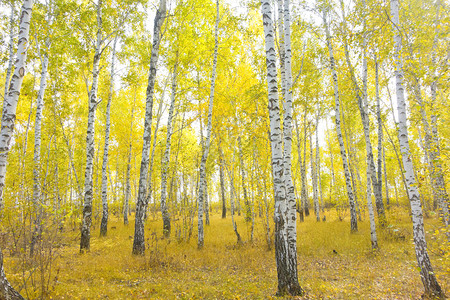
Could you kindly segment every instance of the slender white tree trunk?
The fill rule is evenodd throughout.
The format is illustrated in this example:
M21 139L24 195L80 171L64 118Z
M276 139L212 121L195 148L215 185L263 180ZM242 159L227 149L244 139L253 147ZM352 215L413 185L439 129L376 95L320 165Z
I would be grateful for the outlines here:
M199 185L198 208L198 240L197 244L199 249L203 248L204 242L203 214L204 212L203 206L204 206L206 197L205 193L206 189L206 164L209 152L211 136L212 126L212 115L214 95L215 88L216 72L217 65L218 47L218 33L220 16L219 13L219 1L217 0L216 3L216 11L215 34L215 43L213 57L213 64L212 69L209 102L208 110L207 131L206 141L204 145L200 164Z
M129 205L131 194L131 185L130 181L131 165L132 152L133 134L133 126L134 116L136 97L136 92L137 87L135 87L133 105L131 110L130 127L129 139L128 152L126 169L125 182L125 195L123 207L123 215L124 225L128 225L129 223L128 217L129 215L129 209L130 203Z
M219 140L218 150L219 154L219 168L220 188L220 194L222 202L222 218L226 218L226 204L225 187L224 172L223 167L224 169L224 163L223 152L221 146L221 140Z
M11 142L14 130L17 106L23 80L25 73L25 66L27 54L30 24L33 4L33 0L24 0L21 10L20 16L18 44L16 59L14 66L14 72L10 81L8 91L4 98L2 119L0 133L0 214L3 214L4 207L3 192L5 184L5 180L8 155L11 147ZM0 249L0 298L7 299L24 299L9 283L4 272L3 261L3 256Z
M316 218L316 221L319 222L320 220L320 208L318 196L317 180L316 173L316 168L315 161L313 153L312 132L311 130L310 139L310 162L311 172L313 191L313 196L314 210Z
M294 123L296 131L297 145L298 162L300 166L301 174L301 190L302 192L299 203L297 204L298 206L297 210L298 210L300 218L300 222L304 222L304 209L303 211L304 206L302 202L304 197L303 192L303 191L304 186L306 189L306 183L304 183L304 179L305 175L303 173L304 169L303 166L301 152L301 145L300 136L297 119L295 117L294 119Z
M241 140L241 136L238 136L237 140L239 153L239 160L241 175L241 180L243 192L244 201L246 209L245 219L246 223L251 221L251 209L248 197L247 188L246 186L247 182L246 176L245 167L243 156L242 144Z
M307 142L307 128L309 127L307 121L307 109L305 108L304 120L303 125L304 129L303 136L303 161L301 165L301 201L302 207L301 212L304 211L304 213L305 217L310 215L309 208L309 200L307 182L307 173L306 162L307 146L306 148Z
M413 226L413 236L417 261L426 296L445 298L444 294L437 280L428 255L424 229L422 208L419 194L414 174L414 169L410 151L407 126L407 120L406 105L404 95L403 76L403 65L401 57L401 52L402 44L399 26L400 26L399 17L399 4L398 0L391 0L391 8L394 36L394 54L397 102L397 106L399 122L398 135L408 191L408 197L410 201Z
M118 36L116 36L114 42L112 52L112 57L110 77L110 83L107 106L106 107L106 113L105 136L104 147L102 165L102 178L101 187L102 209L102 216L100 230L100 236L107 236L108 212L108 182L107 173L109 154L110 123L110 111L112 99L114 95L114 81L115 63L116 47Z
M326 34L327 48L328 46L330 61L330 69L332 74L334 91L335 105L335 118L336 130L342 159L347 191L348 196L349 200L351 217L351 231L354 232L358 231L357 224L357 218L355 200L353 189L352 187L350 173L347 159L347 155L342 134L340 117L340 105L339 94L338 79L337 74L335 68L335 62L329 29L328 23L327 22L326 11L323 12L323 18Z
M386 169L384 155L384 149L382 148L383 136L383 132L381 114L381 103L379 93L379 73L378 71L379 67L378 60L376 55L374 55L375 67L375 79L376 101L377 112L378 138L378 144L377 149L378 155L378 159L377 163L378 163L377 169L378 173L378 181L380 192L382 192L382 162L384 162L384 170L386 173ZM386 207L389 208L390 202L389 198L389 194L387 182L387 178L385 175L385 180L386 202Z
M315 161L316 165L316 179L318 187L319 194L317 195L320 195L319 203L321 207L322 213L324 213L324 201L323 196L321 179L320 162L320 157L319 136L319 130L318 132L319 126L319 121L321 112L320 105L318 102L318 109L316 119L316 142L315 140L316 148L316 157ZM325 222L325 216L324 214L323 219Z
M142 154L140 171L138 197L136 206L135 223L135 231L133 245L133 254L138 255L144 255L145 249L144 220L148 203L147 200L147 180L149 165L149 154L151 142L152 118L154 88L156 77L159 47L161 39L161 29L166 16L166 0L160 0L160 6L155 16L153 40L150 63L150 68L146 93L146 109L144 125L143 142Z
M42 188L41 185L40 173L41 165L40 157L41 147L41 126L43 113L44 97L47 85L47 79L49 59L48 54L52 42L48 36L45 43L46 48L41 57L41 64L42 62L40 84L36 106L35 127L34 150L33 160L34 164L33 169L33 204L35 212L34 226L35 226L30 245L30 254L32 255L34 251L34 246L41 233L41 216L42 212L41 193ZM48 7L49 11L47 19L48 24L51 25L52 21L51 20L51 7Z
M171 139L172 135L172 123L175 104L177 83L177 63L175 63L172 80L172 85L171 100L168 117L167 124L166 142L166 146L162 163L161 174L161 209L163 220L163 228L164 235L167 239L170 235L171 228L170 217L166 201L167 197L167 177L168 169L170 161Z
M371 176L369 169L368 167L366 171L367 179L367 183L366 181L367 187L367 202L369 215L370 229L371 243L372 249L376 249L378 248L378 244L376 230L376 225L375 221L374 212L372 201L371 180L370 176Z
M98 103L97 100L97 96L99 71L99 66L101 53L102 33L102 18L101 13L102 0L99 0L97 4L97 36L92 73L93 74L92 81L92 85L88 96L89 100L87 133L86 140L86 160L85 177L84 200L80 245L80 252L89 251L90 249L90 229L92 222L92 211L93 189L93 166L95 151L94 145L95 133L95 114Z
M234 199L236 194L234 186L234 170L235 160L234 162L235 156L235 151L233 151L232 163L232 168L231 172L227 167L228 174L230 181L230 210L232 222L233 229L236 235L238 245L242 243L242 240L237 228L237 225L234 218L234 210L235 206Z
M378 217L382 226L386 225L386 220L380 187L374 162L373 150L370 138L370 124L368 112L367 89L367 56L366 52L367 38L365 31L366 27L365 17L362 25L364 29L362 51L362 79L363 85L361 90L359 86L350 60L350 56L347 41L345 39L345 54L347 65L349 69L355 92L362 122L366 148L366 158L371 177L375 199ZM344 5L343 1L341 0L342 11L344 22L344 26L346 26L345 20ZM363 6L363 10L365 10L365 1L362 1Z
M149 165L150 164L147 181L147 191L148 189L146 201L147 205L150 203L152 195L152 184L153 166L154 160L157 141L157 136L160 122L163 111L163 106L164 100L163 102L168 81L169 76L168 76L165 82L164 87L158 107L156 119L156 125L155 127L153 136L154 136L153 142L151 150L150 161ZM153 218L155 218L156 208L156 201L154 200L153 202L154 206L152 212L153 210ZM146 219L147 211L144 214L144 220Z
M284 170L283 172L285 184L286 196L287 226L286 226L289 250L288 260L289 274L290 278L289 291L292 295L299 295L304 293L298 282L297 259L297 242L296 211L296 204L292 174L291 154L292 152L292 120L293 110L292 87L291 45L290 28L290 0L284 0L284 37L285 53L284 58L285 76L286 82L285 87L284 118L283 127L284 149Z

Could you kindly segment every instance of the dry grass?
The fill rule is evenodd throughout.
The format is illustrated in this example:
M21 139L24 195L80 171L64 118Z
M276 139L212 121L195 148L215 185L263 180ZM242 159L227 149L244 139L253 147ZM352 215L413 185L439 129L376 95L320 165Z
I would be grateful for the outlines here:
M231 218L221 219L219 214L214 214L205 232L205 246L202 251L197 250L195 233L188 243L178 241L174 238L167 240L162 239L162 220L149 220L146 229L148 244L145 257L136 257L131 255L134 220L130 220L130 225L126 226L116 221L111 221L109 232L106 238L98 237L98 227L92 231L91 252L79 255L79 235L77 231L65 233L65 240L58 252L59 256L53 268L55 276L51 299L271 299L276 291L276 268L273 251L268 251L264 236L262 221L258 218L255 233L256 240L252 243L246 242L238 248L231 224ZM359 223L359 233L350 234L348 220L340 222L328 211L327 222L317 223L312 215L298 226L299 276L300 283L307 293L304 299L419 299L423 291L415 260L409 217L396 210L390 212L389 219L405 236L405 240L391 238L387 232L379 232L381 250L375 252L371 250L367 219ZM443 243L431 245L442 248L439 255L430 253L439 281L448 294L450 286L450 268L448 242L444 247L446 253L442 254ZM14 258L7 258L5 264L12 282L19 280L20 274L10 274L14 267ZM237 224L243 239L247 241L249 228L240 216ZM434 232L439 224L437 219L426 219L427 231ZM439 239L441 234L428 234L429 238Z

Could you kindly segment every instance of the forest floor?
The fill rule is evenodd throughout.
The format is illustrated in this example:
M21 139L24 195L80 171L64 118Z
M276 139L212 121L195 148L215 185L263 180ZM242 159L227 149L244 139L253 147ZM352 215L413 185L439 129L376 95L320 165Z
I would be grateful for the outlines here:
M92 227L91 252L79 255L79 230L64 232L59 245L54 251L52 265L47 267L52 273L45 277L48 293L44 298L53 299L273 299L277 284L274 250L268 250L262 219L256 218L255 237L253 242L249 241L251 227L241 217L237 217L238 229L244 241L243 245L237 246L229 214L225 220L216 212L211 217L211 225L205 228L205 247L197 251L196 240L196 220L194 223L193 234L189 242L179 242L175 237L162 239L162 220L149 218L146 227L147 248L145 257L136 257L131 254L134 230L134 219L130 219L130 225L126 226L114 217L110 221L107 237L99 238L98 227ZM380 250L371 251L368 218L359 223L359 233L350 234L348 217L343 221L339 221L334 211L326 212L327 222L316 222L313 214L298 224L298 267L300 284L306 292L306 296L298 299L420 299L423 290L415 258L412 237L412 226L408 215L392 208L387 217L391 225L388 229L378 230ZM436 275L446 294L450 296L450 266L449 245L437 231L441 223L434 217L425 220L431 258ZM23 287L23 274L20 267L20 262L5 251L5 267L8 276L14 287Z

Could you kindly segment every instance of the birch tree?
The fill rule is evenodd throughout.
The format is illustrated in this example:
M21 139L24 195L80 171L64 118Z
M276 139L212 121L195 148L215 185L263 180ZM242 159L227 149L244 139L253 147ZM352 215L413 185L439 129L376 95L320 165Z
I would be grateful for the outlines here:
M344 45L346 62L349 70L355 93L362 122L366 148L366 157L367 163L370 173L370 179L372 183L375 199L378 217L382 226L386 226L386 219L384 211L384 205L382 199L382 193L380 189L380 182L378 181L376 168L374 162L373 150L370 138L370 124L368 107L367 77L367 38L365 17L363 19L363 27L364 29L362 45L362 70L361 74L362 80L362 90L357 81L354 69L351 63L348 44L346 39L344 39ZM344 24L344 29L347 30L346 19L343 0L340 0ZM362 1L363 11L365 8L365 0Z
M89 100L87 133L86 140L86 159L85 176L84 199L80 245L80 252L89 251L90 249L90 229L92 221L93 180L93 172L94 154L95 150L94 146L95 128L95 113L98 105L97 98L99 67L102 50L101 48L102 44L102 0L98 0L96 5L97 17L97 34L92 72L92 84L88 96Z
M327 8L324 8L323 15L323 20L325 29L326 37L326 41L329 53L330 64L329 67L332 74L334 95L335 101L335 118L336 131L338 139L343 166L348 198L349 198L351 221L351 231L355 233L358 229L357 224L357 218L355 201L354 194L352 186L350 173L348 164L347 155L344 143L341 127L341 123L340 116L341 118L339 94L338 79L337 73L335 69L335 60L333 52L333 48L331 42L331 37L327 20Z
M198 203L198 240L197 244L199 249L203 248L204 244L204 235L203 220L204 206L206 197L205 193L206 189L206 164L209 152L211 138L212 124L212 115L214 96L215 87L216 73L218 50L218 35L220 15L219 14L219 1L217 0L216 3L216 11L215 34L215 43L214 48L210 90L208 111L207 130L207 134L205 143L202 150L202 155L200 163L199 178Z
M272 166L275 204L274 218L275 224L275 254L277 266L278 284L278 288L277 295L283 295L288 294L295 295L299 295L303 294L303 290L299 287L296 271L297 265L290 265L292 260L289 254L291 246L296 248L296 243L289 246L287 226L287 213L286 192L284 182L285 178L284 171L285 171L282 142L280 118L280 109L278 96L277 77L276 61L274 33L270 1L265 0L261 0L261 12L262 12L265 41L267 76L270 129L270 134L272 157ZM289 1L285 7L289 8ZM285 16L288 21L290 16Z
M320 220L320 208L318 196L317 178L316 167L316 160L314 159L313 150L312 136L312 132L311 130L310 139L310 162L311 172L313 191L313 196L314 210L316 218L316 221L319 222ZM318 123L316 123L316 133L317 131Z
M161 211L163 219L163 229L164 235L167 239L170 235L171 225L170 217L166 201L167 197L167 177L168 169L170 161L171 139L172 135L172 124L175 104L177 85L177 62L176 62L173 70L172 79L172 83L171 100L169 109L169 113L167 122L166 145L162 163L161 176Z
M42 188L40 175L41 163L41 159L40 155L41 149L41 126L43 114L44 97L47 85L47 79L49 60L48 50L50 50L51 42L50 38L48 35L45 41L45 48L43 52L39 51L42 66L41 67L41 72L40 85L36 103L35 127L34 150L33 160L34 164L33 169L33 204L35 213L34 220L34 231L31 239L30 250L30 254L32 255L34 250L34 246L41 233L41 217L42 212L41 193ZM51 4L48 6L47 21L48 25L50 26L52 22L52 9Z
M288 261L290 284L289 292L294 295L304 294L298 282L297 261L297 239L296 216L296 208L295 193L292 178L292 166L291 162L292 144L292 117L293 113L292 86L292 69L291 62L292 58L290 30L290 0L285 0L283 13L284 29L284 35L285 55L284 59L285 73L286 74L284 111L283 120L284 154L284 169L283 173L285 182L287 213L287 224L286 226L289 250Z
M109 154L110 123L110 114L111 104L114 94L114 80L116 48L118 37L117 35L114 41L112 53L111 67L110 76L110 84L107 104L106 107L105 138L102 165L102 178L101 187L102 209L102 216L100 228L100 236L107 236L108 212L108 182L107 173Z
M153 99L155 82L156 78L159 47L162 36L161 29L166 16L166 0L160 0L160 4L155 16L154 23L153 41L151 53L150 66L147 89L146 92L146 108L144 125L143 142L142 154L140 171L138 197L136 205L135 224L135 229L133 245L133 254L138 255L144 255L145 249L144 222L145 213L148 205L147 199L147 180L149 165L149 155L151 139Z
M129 204L131 193L131 185L130 181L131 163L132 153L133 131L133 124L135 108L136 98L136 91L137 87L135 87L133 103L131 110L130 127L128 146L127 159L126 169L125 182L125 196L123 206L123 216L124 224L127 225L129 224L128 218L129 212Z
M398 0L391 0L391 13L393 26L394 54L397 105L399 125L398 130L398 136L404 169L409 201L410 201L413 226L413 238L415 247L415 251L421 278L424 286L426 296L431 297L446 298L437 280L428 255L427 246L423 221L423 213L418 189L414 173L414 168L411 156L408 134L406 106L404 95L403 76L403 63L401 57L402 40L400 35L399 6Z
M8 155L11 148L11 141L13 136L16 117L17 106L24 76L25 76L25 67L27 56L27 52L29 45L29 33L33 4L33 0L24 0L20 14L18 44L16 58L14 65L14 70L9 84L8 91L4 98L2 119L0 133L0 214L3 215L4 207L3 191L5 184L5 180ZM4 272L3 259L2 253L0 248L0 298L7 299L24 299L9 283Z

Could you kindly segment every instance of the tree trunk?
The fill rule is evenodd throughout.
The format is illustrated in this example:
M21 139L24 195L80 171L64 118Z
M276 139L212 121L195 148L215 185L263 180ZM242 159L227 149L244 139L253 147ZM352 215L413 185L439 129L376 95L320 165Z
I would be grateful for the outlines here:
M344 172L348 197L349 199L351 219L351 232L355 232L358 230L357 225L356 205L355 205L353 189L352 190L351 180L345 147L343 138L342 133L340 119L340 105L339 94L338 79L337 74L335 68L335 62L329 29L326 17L326 10L323 14L323 19L326 33L326 37L330 60L330 68L332 73L334 90L335 104L335 118L336 130L338 138L343 165Z
M321 179L320 162L320 153L318 129L319 125L320 114L321 110L320 111L320 107L318 104L318 110L316 120L316 161L316 176L320 198L319 202L321 207L322 213L324 213L324 200L323 196ZM325 222L325 216L324 214L323 219Z
M220 19L219 12L219 1L217 0L216 3L216 11L215 34L215 44L214 49L210 91L209 102L208 116L207 127L207 133L206 142L203 148L201 160L200 164L199 185L198 210L198 247L199 249L203 248L204 242L203 217L203 207L205 203L206 177L206 163L208 156L210 144L212 124L212 115L214 95L216 75L217 60L218 52L218 41L219 19Z
M34 220L34 231L31 239L30 248L30 255L33 255L34 250L34 246L41 234L41 221L42 213L41 192L42 188L41 184L40 173L41 164L40 160L41 144L41 125L43 113L44 97L46 89L47 83L48 66L49 62L48 53L50 49L51 42L48 36L45 43L46 49L41 57L41 61L42 65L41 70L40 86L38 96L36 102L35 131L34 148L33 163L34 161L33 172L33 204L35 213ZM49 13L46 21L51 25L51 7L49 7Z
M272 166L274 190L275 208L274 214L275 228L275 253L277 265L278 283L278 290L277 294L282 295L288 294L295 295L304 294L298 283L296 271L297 265L291 265L297 254L290 256L290 243L288 239L293 237L288 235L287 227L291 225L287 221L287 213L290 213L286 201L286 194L284 181L287 175L283 173L286 169L283 154L280 118L280 110L278 97L277 78L275 46L273 25L270 1L266 0L261 0L261 7L265 38L268 93L269 103L270 133L272 160ZM289 14L285 12L285 26L289 26ZM284 8L289 10L289 2ZM288 193L291 193L290 185L288 185ZM285 92L290 93L288 87ZM291 246L297 247L296 243ZM292 175L289 172L288 176Z
M102 31L102 21L101 12L102 0L99 0L97 6L97 23L98 27L96 45L92 72L93 76L91 88L89 92L88 124L87 128L86 145L86 160L85 177L84 200L80 245L80 252L89 251L90 249L90 229L92 222L92 211L93 189L93 169L94 155L95 147L94 149L95 129L95 112L98 104L97 97L99 71L99 66L101 53Z
M243 154L241 138L239 135L237 139L238 144L239 154L239 160L241 175L241 180L243 192L244 201L246 209L245 219L246 223L251 221L251 209L248 197L246 185L247 181L246 177L245 166L243 158Z
M439 284L433 271L431 263L428 255L423 220L423 216L420 198L414 175L414 169L411 157L407 127L407 122L406 105L404 97L403 76L403 64L400 56L402 44L399 27L399 4L398 0L391 0L391 11L393 24L394 38L394 52L396 87L397 105L399 120L398 136L399 140L408 191L408 197L410 201L413 226L413 236L415 247L416 256L421 277L425 290L425 295L431 297L435 297L446 298Z
M285 184L286 196L287 226L286 226L288 242L288 262L290 282L289 283L289 293L292 295L302 295L304 292L298 282L297 259L297 242L296 211L296 204L294 188L292 177L292 166L291 162L292 144L292 116L293 112L292 87L292 73L291 60L292 54L291 50L290 23L290 0L284 0L284 35L285 55L284 60L286 85L285 83L285 96L283 120L284 156L284 172L283 172Z
M116 35L114 42L112 52L112 57L110 79L110 88L108 96L108 100L106 108L105 140L104 145L103 157L102 164L102 179L101 186L102 208L102 216L100 230L100 236L107 236L108 210L108 183L107 172L109 153L108 154L109 148L110 126L110 114L111 102L113 97L114 91L114 81L116 45L118 37Z
M128 151L126 168L125 183L125 196L123 206L123 217L124 225L129 225L128 215L129 217L129 205L131 193L130 175L131 169L132 148L133 136L133 127L134 115L136 99L137 87L135 87L133 104L131 110L130 126L129 139Z
M170 236L171 228L171 224L170 217L166 201L167 197L167 177L168 169L170 161L171 139L172 135L172 124L175 102L176 97L177 77L177 63L175 63L172 80L172 87L171 100L167 124L166 145L162 164L161 173L161 211L163 219L163 232L165 237L167 238Z
M153 166L154 160L157 141L157 135L162 114L163 110L162 108L164 101L163 101L167 85L168 79L170 77L167 77L161 97L161 101L159 102L156 119L156 125L155 127L153 137L154 135L153 143L151 151L150 159L150 163L147 181L147 192L146 201L147 205L150 203L152 195L152 184ZM153 214L153 219L155 219L156 209L156 201L154 200L153 202L154 206L152 210ZM144 214L144 220L146 220L147 216L147 208Z
M161 28L166 17L166 0L160 0L160 6L155 16L154 23L154 30L149 72L147 89L146 92L146 109L144 125L143 143L139 183L138 197L136 205L135 224L135 229L132 253L136 255L144 255L145 249L144 220L148 203L147 200L147 180L149 165L149 153L151 140L153 99L157 68L159 47L161 39Z
M371 243L372 249L376 249L378 248L378 244L376 230L376 226L373 207L372 202L371 180L370 177L371 175L368 167L366 171L367 177L367 183L366 181L367 187L367 202L369 215L370 229Z
M377 57L378 56L374 55L375 67L375 78L376 100L377 114L378 136L378 146L377 150L378 154L377 168L378 176L378 181L380 192L382 192L382 162L384 162L385 181L386 201L386 206L388 210L389 208L390 202L389 198L389 194L387 182L386 171L386 166L384 154L384 148L382 147L383 137L383 131L381 115L381 108L379 92L379 81L378 62Z
M366 158L368 165L374 193L378 217L381 225L386 226L386 217L384 211L384 205L382 200L382 196L375 166L374 161L372 146L370 138L370 124L368 112L367 89L367 59L366 50L367 38L365 34L363 36L363 44L362 48L363 52L362 67L362 76L363 86L361 90L359 86L350 59L347 41L345 39L345 54L347 65L349 69L355 92L362 122L366 148ZM343 0L341 0L342 11L344 20L345 20L344 7ZM365 9L365 1L363 1L363 9ZM365 31L365 20L364 18L363 26Z
M312 132L311 130L310 139L310 162L311 172L313 191L313 196L314 210L316 218L316 221L319 222L320 220L320 208L318 196L317 179L316 174L316 170L315 161L313 153Z
M222 202L222 218L226 218L226 203L225 190L224 173L223 166L224 162L222 148L221 150L220 139L219 142L218 148L219 156L219 167L220 187L220 194Z
M14 66L14 71L9 85L8 92L4 98L2 119L0 133L0 213L3 214L4 208L3 191L5 184L6 171L8 155L11 148L11 142L13 135L18 101L25 72L25 64L27 56L30 22L33 4L33 0L24 0L21 10L20 17L18 44L16 59ZM7 279L4 271L3 262L3 256L0 248L0 297L6 299L24 299L17 291L12 288Z
M299 132L298 123L296 118L294 118L294 122L296 131L297 144L298 162L300 166L301 174L301 185L302 193L300 198L302 202L302 200L304 196L303 193L304 184L303 179L304 181L305 175L303 174L303 170L304 172L301 154L300 134ZM304 207L303 203L299 202L298 207L300 222L304 222Z
M303 162L301 165L301 183L302 187L301 192L301 198L302 206L306 217L310 215L309 208L309 203L308 190L307 183L306 162L306 157L307 149L306 145L307 139L307 130L308 126L307 121L307 110L305 106L305 112L303 126L304 126L303 143Z

